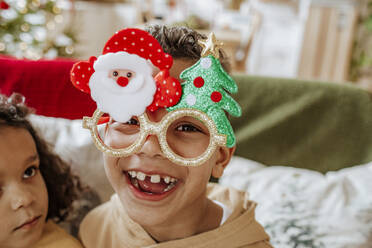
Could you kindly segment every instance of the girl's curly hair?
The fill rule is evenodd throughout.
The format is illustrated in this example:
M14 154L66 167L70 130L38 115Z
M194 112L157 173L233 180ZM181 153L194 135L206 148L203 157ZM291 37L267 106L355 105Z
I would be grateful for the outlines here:
M47 187L49 202L47 219L50 218L57 222L63 221L68 217L69 211L72 207L73 201L78 198L83 190L78 177L72 174L70 167L57 155L50 151L46 142L40 137L32 126L27 117L33 111L24 104L25 98L19 94L14 94L9 98L0 94L0 128L6 126L26 129L31 135L36 145L40 161L40 171Z

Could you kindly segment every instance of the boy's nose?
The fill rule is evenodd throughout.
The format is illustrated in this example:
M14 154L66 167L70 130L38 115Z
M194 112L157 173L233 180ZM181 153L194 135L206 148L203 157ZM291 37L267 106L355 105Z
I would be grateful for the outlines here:
M139 154L143 154L148 156L151 157L163 156L159 142L159 141L156 135L148 135L146 138L146 140L139 153Z
M11 203L11 208L14 210L16 210L23 207L27 207L32 204L32 203L34 199L32 194L27 187L28 186L13 186L13 187L10 193Z

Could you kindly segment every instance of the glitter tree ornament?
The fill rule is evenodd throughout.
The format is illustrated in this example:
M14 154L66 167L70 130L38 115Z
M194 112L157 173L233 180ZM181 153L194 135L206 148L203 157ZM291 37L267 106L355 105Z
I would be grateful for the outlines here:
M241 115L241 109L239 105L230 95L230 93L236 93L238 89L235 82L223 69L218 59L219 51L221 45L215 38L213 33L210 34L207 40L199 41L200 45L204 48L202 52L202 58L195 64L181 73L180 78L185 81L182 85L182 95L180 101L174 106L166 109L169 111L186 108L198 109L204 112L212 118L220 134L226 135L227 139L226 147L233 147L236 142L235 136L231 125L224 111L226 111L233 116L237 117Z

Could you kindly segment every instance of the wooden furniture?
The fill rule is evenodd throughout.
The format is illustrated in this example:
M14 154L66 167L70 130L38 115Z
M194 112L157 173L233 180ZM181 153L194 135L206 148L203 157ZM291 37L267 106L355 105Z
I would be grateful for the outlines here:
M314 3L310 8L308 19L304 35L304 39L298 73L299 78L308 79L315 79L329 81L343 82L348 80L348 76L351 58L352 47L353 43L355 26L357 18L357 7L351 3L342 4L318 4Z
M217 39L219 41L223 42L223 46L222 47L224 51L225 51L229 58L232 66L232 70L235 71L239 71L239 67L238 63L239 63L236 59L236 54L240 48L241 33L239 31L227 30L220 30L216 31L213 31L214 32ZM211 32L210 30L197 30L201 33L207 35ZM244 61L240 63L245 65Z
M261 21L261 17L259 13L255 12L252 16L250 24L249 23L250 28L247 34L242 34L242 31L236 30L231 30L225 29L213 31L219 41L223 42L223 49L227 54L229 58L232 65L232 72L238 72L242 73L246 72L246 64L249 53L253 39L255 34L259 28ZM212 31L208 30L197 30L201 33L207 35Z

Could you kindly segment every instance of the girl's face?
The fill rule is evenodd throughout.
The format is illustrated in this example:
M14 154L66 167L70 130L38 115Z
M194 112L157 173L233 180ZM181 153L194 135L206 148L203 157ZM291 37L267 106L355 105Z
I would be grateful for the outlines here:
M39 159L35 143L32 137L28 131L22 128L7 127L1 126L0 129L0 247L29 247L38 240L40 239L45 222L48 210L48 195L46 186L39 169Z

